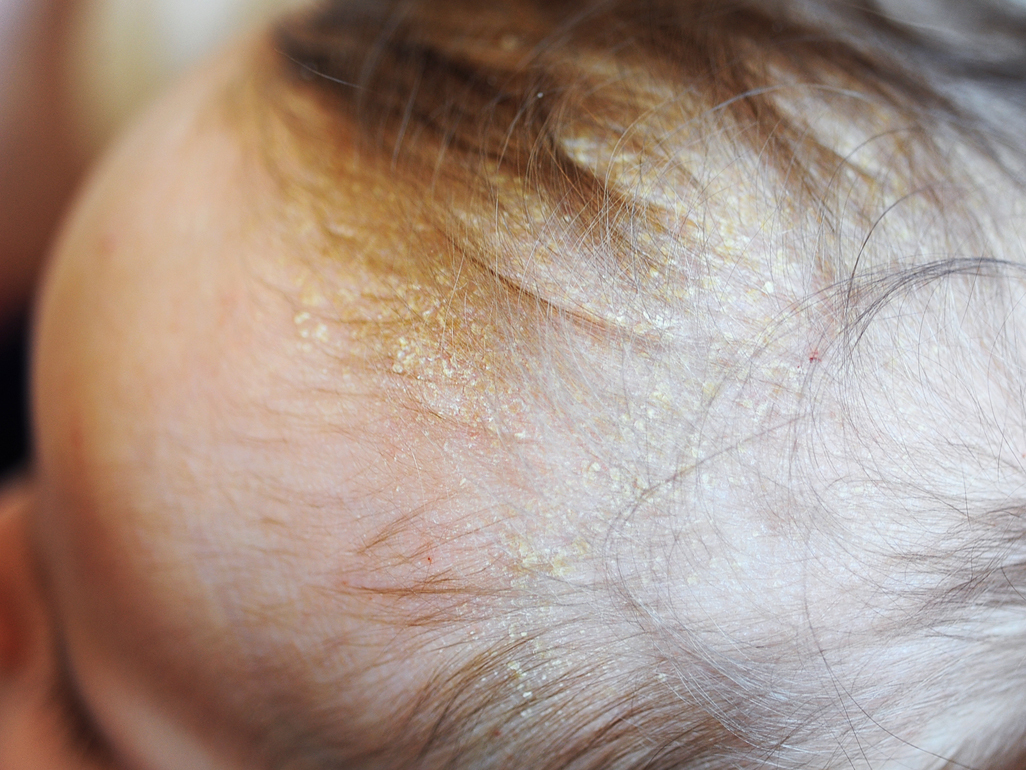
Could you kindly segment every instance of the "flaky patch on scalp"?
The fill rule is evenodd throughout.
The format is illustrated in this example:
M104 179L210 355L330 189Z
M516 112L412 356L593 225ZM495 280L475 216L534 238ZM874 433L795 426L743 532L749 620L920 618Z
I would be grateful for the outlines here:
M257 100L257 145L281 181L285 222L304 236L307 258L295 266L296 355L325 350L378 383L400 434L430 443L458 481L436 510L398 510L367 548L402 578L387 585L416 619L417 641L446 662L408 711L403 752L418 747L417 766L505 767L530 755L532 767L858 766L976 760L992 746L964 744L943 726L960 709L1006 718L979 688L935 675L960 664L993 682L995 640L975 625L965 645L954 639L976 609L992 620L1015 601L1005 568L1021 574L1019 432L1021 236L1022 191L958 107L869 43L804 23L789 5L696 2L516 3L489 10L468 2L326 5L321 14L283 26ZM449 581L416 580L417 542L438 542L473 566ZM460 496L477 500L473 515L456 519L447 506ZM1003 622L1006 638L1020 638L1021 624L1013 610ZM984 554L987 567L965 575L967 552ZM972 403L971 428L959 420Z
M962 192L935 188L952 183L949 164L940 175L931 112L942 112L944 102L893 66L888 68L853 48L739 7L720 10L696 3L654 7L644 26L632 24L625 10L611 4L559 23L559 12L532 7L526 21L495 11L481 17L455 4L421 19L415 6L398 11L387 38L375 38L378 20L334 9L317 28L337 45L318 59L318 38L293 31L284 41L302 51L302 71L334 89L329 97L318 89L311 98L335 100L374 136L355 152L388 178L389 190L376 197L398 196L411 237L435 237L410 265L478 270L514 291L522 306L532 299L630 333L643 332L662 308L650 308L660 300L677 315L690 303L681 290L719 268L747 271L738 282L760 290L778 284L789 302L846 278L856 256L871 271L875 266L859 247L867 232L893 204L937 211L939 201ZM348 143L338 155L321 155L322 182L353 173L330 165L356 156ZM450 38L449 17L472 16L477 27ZM438 283L442 295L456 297L463 291L450 275ZM681 37L649 39L662 23ZM398 265L410 247L391 254ZM481 282L468 279L463 285L477 291ZM348 49L330 34L353 41ZM372 45L374 66L364 65ZM599 56L604 44L616 55ZM915 243L922 230L904 237Z

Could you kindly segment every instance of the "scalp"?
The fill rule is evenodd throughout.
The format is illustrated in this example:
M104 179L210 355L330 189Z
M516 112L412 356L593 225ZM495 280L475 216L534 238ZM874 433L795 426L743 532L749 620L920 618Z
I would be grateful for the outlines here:
M410 718L409 745L422 741L422 765L502 766L511 744L550 759L532 766L706 766L775 763L940 765L941 755L972 761L993 746L962 743L943 729L954 712L1001 713L983 690L932 673L957 661L990 682L998 643L975 622L969 643L954 638L974 613L1021 633L1013 593L1020 566L1021 411L1021 194L1016 151L973 113L985 88L953 79L898 27L828 5L685 3L521 3L484 13L474 3L431 4L326 6L322 14L288 22L277 35L283 59L264 63L261 151L278 177L290 220L317 233L295 295L297 334L314 348L344 337L345 363L375 377L400 429L432 446L456 480L454 495L395 515L370 546L410 564L424 552L398 543L443 541L452 553L488 555L442 580L389 584L402 602L444 596L419 616L438 650L473 616L476 637L440 666ZM506 749L484 745L489 729L514 723ZM466 517L446 515L453 499L471 499ZM883 43L902 39L906 48L892 55Z

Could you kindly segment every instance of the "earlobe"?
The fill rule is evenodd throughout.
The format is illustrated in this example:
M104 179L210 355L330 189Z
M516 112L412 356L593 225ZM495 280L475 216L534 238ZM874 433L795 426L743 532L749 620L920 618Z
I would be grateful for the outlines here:
M88 758L69 739L68 723L55 698L57 675L54 627L47 604L44 582L31 545L31 525L37 498L34 483L29 479L0 486L0 770L81 770L111 767L110 763Z
M0 488L0 735L6 721L9 702L20 683L32 678L41 661L40 657L47 647L48 623L38 576L30 545L30 515L35 499L33 483L28 479L17 479Z
M0 683L5 689L9 679L25 661L44 616L37 595L28 538L28 515L34 496L31 481L19 479L0 487Z

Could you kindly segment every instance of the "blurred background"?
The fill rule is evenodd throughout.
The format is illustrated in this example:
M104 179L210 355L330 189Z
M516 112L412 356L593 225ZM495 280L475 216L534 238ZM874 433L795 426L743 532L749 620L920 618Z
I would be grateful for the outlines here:
M26 401L30 312L33 293L56 229L86 171L125 124L177 76L197 63L232 36L239 35L303 0L0 0L0 479L24 464L29 456Z

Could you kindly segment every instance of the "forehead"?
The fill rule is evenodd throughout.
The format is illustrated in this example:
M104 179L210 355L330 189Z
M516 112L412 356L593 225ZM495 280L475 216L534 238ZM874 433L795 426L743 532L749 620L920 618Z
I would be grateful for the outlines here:
M188 703L223 697L200 684L236 674L239 682L250 682L254 661L276 659L276 645L288 646L353 635L335 589L367 577L359 553L385 524L372 515L371 499L396 498L394 414L382 406L375 388L301 333L303 257L294 237L276 230L281 201L272 179L248 150L224 105L251 65L251 51L236 51L154 110L104 165L80 203L57 249L40 312L35 398L38 448L46 502L38 523L39 539L51 569L73 649L94 649L97 669L150 672L156 667ZM304 684L302 673L291 678L293 691L324 679L323 671ZM312 626L302 619L313 616L341 619ZM430 462L425 461L420 481L429 487ZM209 665L209 679L188 673Z
M85 473L128 464L154 469L171 449L153 443L177 434L178 448L201 453L223 423L246 408L246 396L269 386L268 377L258 377L260 341L266 346L275 333L274 295L249 278L247 270L267 248L256 219L261 192L260 179L243 165L238 144L210 112L207 84L199 81L188 85L142 124L104 167L81 202L58 247L41 312L39 386L41 434L63 437L52 449ZM102 447L103 458L89 458L88 452ZM41 453L47 462L51 447L45 442ZM113 490L96 491L101 499ZM87 464L102 459L98 469Z

